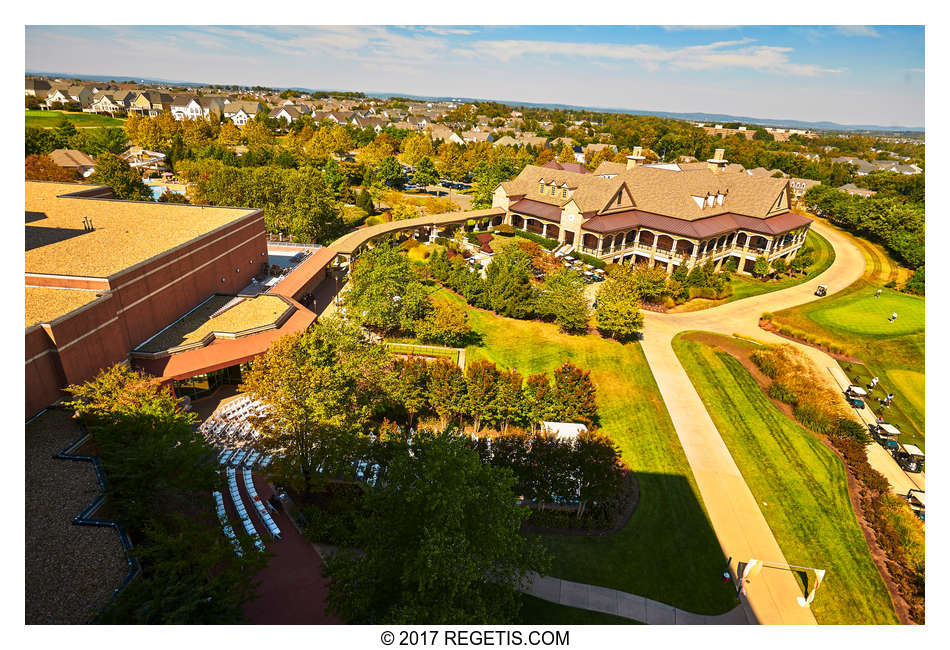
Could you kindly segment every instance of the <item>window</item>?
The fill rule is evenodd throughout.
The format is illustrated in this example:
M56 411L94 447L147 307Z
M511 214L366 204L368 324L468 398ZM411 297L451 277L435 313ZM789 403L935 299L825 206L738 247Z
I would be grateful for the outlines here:
M563 189L562 192L562 198L567 198L568 193L567 189Z
M539 192L540 194L544 194L545 189L545 185L542 181L540 184Z
M551 189L551 196L555 196L556 194L556 186L552 184Z

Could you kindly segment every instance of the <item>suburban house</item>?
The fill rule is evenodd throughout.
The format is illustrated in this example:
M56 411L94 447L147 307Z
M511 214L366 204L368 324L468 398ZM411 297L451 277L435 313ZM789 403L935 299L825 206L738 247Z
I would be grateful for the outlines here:
M300 110L300 108L291 104L287 105L281 106L271 110L268 114L268 118L275 119L284 122L287 126L307 113Z
M856 175L865 175L878 169L876 166L862 159L850 156L844 156L840 157L832 158L832 162L847 164L851 165L856 168Z
M226 119L230 119L236 126L241 127L249 120L254 118L264 107L260 102L251 100L239 100L229 102L223 106L223 114Z
M138 113L149 116L155 116L161 113L165 110L169 110L174 100L170 94L153 91L145 91L139 93L131 103L129 107L129 111Z
M353 118L351 123L359 128L363 129L372 128L377 134L383 129L386 124L386 121L377 117L360 117L358 116Z
M54 104L64 104L72 101L63 89L51 89L47 95L45 100L48 107Z
M478 131L473 130L461 132L461 136L465 142L492 142L494 138L490 132L486 131Z
M351 111L344 112L338 111L331 111L327 114L326 118L338 124L344 125L350 122L356 115Z
M837 188L838 190L852 196L858 196L862 198L868 198L875 195L876 191L858 187L854 183L850 183Z
M590 174L593 173L582 164L577 162L572 162L558 163L555 159L545 164L542 168L561 170L584 174Z
M771 262L780 258L791 260L803 245L811 220L790 211L791 192L787 178L761 178L729 171L721 149L700 168L681 169L642 165L643 155L629 155L626 166L606 162L592 174L528 165L515 179L500 184L493 193L493 207L505 209L504 223L557 240L569 250L577 250L608 262L632 264L663 265L668 273L680 265L690 268L712 261L718 270L726 260L736 257L740 274L750 272L759 255Z
M454 142L462 146L465 142L460 136L446 126L439 124L430 124L426 129L433 140L442 140L446 142Z
M170 110L175 119L179 121L185 119L194 120L203 116L203 111L201 106L196 97L186 94L179 94L174 97Z
M92 86L77 86L70 86L66 92L66 93L71 101L78 102L84 107L90 106L94 94Z
M723 138L735 135L740 135L744 137L748 140L752 140L754 138L755 130L750 130L744 126L740 126L737 128L725 128L719 123L712 127L702 126L707 135L718 136Z
M793 177L789 179L789 185L794 199L801 198L809 188L822 184L821 182L816 180Z
M94 169L95 163L93 158L81 151L72 149L57 149L52 151L49 155L56 164L61 167L74 170L82 177L86 177L91 174Z
M88 112L113 114L124 109L120 104L116 102L113 95L109 93L100 93L93 97L88 109L84 108L83 110Z
M51 85L47 80L34 78L26 78L25 83L25 94L33 96L41 96L41 93L48 94L51 89Z

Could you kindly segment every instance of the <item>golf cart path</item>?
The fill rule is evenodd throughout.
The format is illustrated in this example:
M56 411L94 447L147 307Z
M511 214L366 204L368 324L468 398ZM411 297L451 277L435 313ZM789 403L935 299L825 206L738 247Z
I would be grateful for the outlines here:
M542 577L533 572L529 577L530 583L522 588L523 592L540 599L566 606L609 614L652 625L744 625L750 623L744 607L740 605L728 612L720 615L702 615L689 612L638 595L603 587L573 582L549 576Z
M835 251L835 260L827 270L811 281L786 289L752 297L700 311L671 314L646 312L643 339L641 344L696 480L713 527L734 574L739 563L753 558L776 563L787 563L760 509L694 387L672 348L672 338L683 331L698 330L745 337L768 343L791 343L821 369L820 375L831 393L844 401L833 371L842 372L833 358L818 349L793 342L758 327L759 316L765 311L777 311L816 300L813 289L819 284L827 285L829 295L844 289L862 277L866 261L861 251L843 236L817 221L811 226L830 242ZM816 620L808 607L801 607L796 600L803 594L791 572L767 568L745 587L743 602L751 621L766 624L815 624ZM888 476L904 474L889 455L873 455L872 467L888 460L893 467L881 472Z

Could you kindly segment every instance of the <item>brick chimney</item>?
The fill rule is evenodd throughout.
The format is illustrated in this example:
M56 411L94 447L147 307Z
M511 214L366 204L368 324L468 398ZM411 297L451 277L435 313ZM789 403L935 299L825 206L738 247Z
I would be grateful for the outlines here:
M706 161L708 168L714 171L719 172L723 171L728 163L728 161L724 159L724 149L716 149L713 158Z
M633 150L633 154L626 157L627 160L626 167L628 170L642 164L642 161L646 159L642 154L642 146L635 146Z

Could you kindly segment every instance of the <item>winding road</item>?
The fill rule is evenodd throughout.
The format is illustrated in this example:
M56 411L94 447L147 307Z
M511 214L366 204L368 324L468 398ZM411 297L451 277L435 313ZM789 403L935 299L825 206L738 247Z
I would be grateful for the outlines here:
M735 574L738 563L753 558L776 563L786 563L784 556L742 475L672 348L672 339L678 333L695 330L745 337L766 343L790 343L786 339L758 327L761 313L778 311L815 300L814 291L818 284L827 285L829 295L844 289L862 277L866 263L862 252L842 235L816 220L811 227L829 241L835 250L835 260L827 270L813 280L790 288L737 301L701 311L672 314L646 312L642 346L699 487L714 530ZM792 572L766 568L746 586L743 601L749 621L762 624L815 624L815 619L809 608L799 606L797 599L802 593ZM831 394L841 396L841 388L835 378L842 372L832 357L813 347L792 343L819 368ZM876 449L869 449L869 459L899 491L903 486L894 483L907 478L888 454L871 456Z

